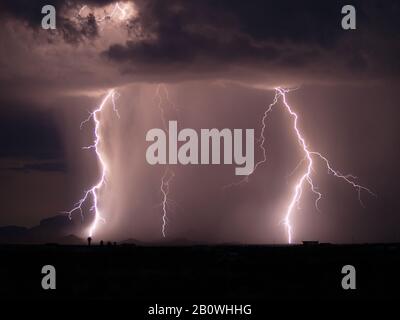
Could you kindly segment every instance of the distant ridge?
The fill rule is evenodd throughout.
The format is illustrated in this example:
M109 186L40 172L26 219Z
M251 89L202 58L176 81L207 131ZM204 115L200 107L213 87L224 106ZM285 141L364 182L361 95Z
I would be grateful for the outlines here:
M189 246L200 245L201 243L196 242L183 238L167 239L155 241L149 241L147 242L138 240L131 238L127 239L119 242L119 244L123 245L127 245L148 246Z
M86 242L74 234L81 234L82 225L77 225L65 215L56 215L58 216L51 217L41 220L39 225L29 228L17 226L8 226L0 227L0 244L7 244L5 243L13 244L40 243L49 243L72 244L81 244Z

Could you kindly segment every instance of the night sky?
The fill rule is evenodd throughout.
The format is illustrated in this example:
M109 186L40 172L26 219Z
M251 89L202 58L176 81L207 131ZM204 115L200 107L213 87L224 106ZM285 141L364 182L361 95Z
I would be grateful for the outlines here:
M398 199L399 157L400 1L255 1L174 1L145 1L119 2L129 11L125 19L115 16L100 22L97 18L111 12L115 1L55 1L2 0L0 7L0 226L12 225L33 227L46 218L64 214L98 178L99 168L93 151L81 149L93 142L93 126L89 124L80 130L80 124L99 103L110 88L115 88L119 94L117 101L120 119L109 109L103 116L103 149L110 167L106 189L102 191L100 204L107 222L99 226L97 237L116 240L131 238L146 241L162 241L160 180L165 168L147 164L145 154L149 143L144 140L148 130L163 127L158 107L157 88L162 84L161 101L167 120L177 120L179 129L188 128L253 128L259 137L263 112L273 99L275 86L298 88L286 96L299 117L299 125L310 148L325 155L337 170L357 176L359 183L371 189L378 197L362 192L363 207L359 202L357 193L352 187L328 174L322 163L316 161L313 179L323 196L318 212L314 206L315 197L306 185L300 206L293 215L294 241L313 240L328 242L383 242L400 241L400 208ZM171 182L166 240L181 239L212 243L283 243L287 241L282 219L299 173L289 175L303 157L294 133L291 120L280 105L269 115L266 132L267 162L258 168L246 184L225 190L223 186L241 179L233 174L235 165L192 166L174 165L175 178ZM41 7L51 3L57 8L57 30L41 30ZM346 4L353 4L357 11L357 30L341 29L341 7ZM73 217L74 225L88 225L93 214L85 209L83 222L78 215ZM256 145L256 161L263 157Z

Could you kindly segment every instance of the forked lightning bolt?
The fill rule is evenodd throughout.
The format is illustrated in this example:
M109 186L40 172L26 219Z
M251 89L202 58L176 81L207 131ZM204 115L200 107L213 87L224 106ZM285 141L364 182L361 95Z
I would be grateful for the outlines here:
M79 211L83 219L83 209L82 207L91 197L92 201L92 205L89 211L94 211L94 218L89 228L88 236L92 237L96 229L99 222L105 222L105 220L102 216L99 206L99 193L106 183L108 168L105 158L100 146L102 139L100 129L101 131L101 121L99 117L106 106L108 101L111 101L113 110L119 118L119 114L116 105L115 100L118 95L114 89L111 89L103 99L99 106L94 111L90 113L89 117L81 123L81 127L92 119L95 126L94 131L95 139L93 144L83 148L86 149L94 149L99 163L101 174L98 181L87 191L85 191L83 198L79 200L71 210L66 212L72 219L72 215L75 211Z
M175 175L174 171L170 167L166 166L163 176L161 178L161 182L160 189L162 196L162 201L161 205L162 209L162 234L165 239L166 236L166 228L168 220L168 209L170 200L169 198L170 184ZM170 101L169 97L169 93L167 88L163 83L157 86L156 92L156 96L158 100L158 104L157 105L161 115L161 119L163 123L164 128L168 133L168 128L166 119L165 114L165 110L162 103L163 99L161 91L163 91L165 97L167 102L176 110L177 110L176 106Z
M343 175L332 167L328 159L318 152L311 151L298 127L298 116L289 105L286 98L286 94L292 90L276 87L273 101L265 110L261 122L261 130L259 140L259 146L262 152L262 159L257 162L252 173L238 182L230 184L226 187L240 185L243 183L248 182L249 178L261 164L265 163L267 159L265 144L266 140L265 136L266 122L269 114L278 103L280 97L282 100L282 104L293 120L293 127L299 145L304 153L304 157L296 167L291 175L300 168L303 163L307 163L305 170L297 181L294 186L292 195L283 218L283 223L286 229L288 244L292 243L293 237L293 225L291 221L296 205L299 206L303 191L303 187L307 182L312 192L316 195L315 206L318 211L318 202L322 199L322 194L318 191L313 182L312 178L314 158L320 159L326 167L329 173L349 184L358 191L358 198L362 206L361 196L361 192L365 191L374 196L376 196L371 190L355 182L356 178L352 175Z
M372 191L365 187L358 184L354 181L356 177L349 175L343 175L332 167L328 159L318 152L312 151L308 147L304 138L298 127L298 116L292 109L286 99L286 93L290 92L290 90L278 87L274 89L276 91L274 102L276 102L269 107L264 115L264 119L268 114L276 103L277 99L281 96L283 105L293 120L293 128L297 138L299 145L303 151L304 157L301 162L306 161L307 165L305 170L296 183L293 189L293 194L286 210L283 222L286 228L288 243L292 243L293 233L293 226L291 222L291 218L296 204L299 204L303 191L304 184L308 183L312 192L316 194L315 205L318 211L318 201L322 198L322 194L317 191L312 179L312 175L314 162L313 163L314 158L320 159L325 165L329 173L349 184L358 191L358 198L361 204L361 191L365 191L372 195L376 196ZM263 126L265 127L265 123L263 119ZM296 169L300 166L299 164Z

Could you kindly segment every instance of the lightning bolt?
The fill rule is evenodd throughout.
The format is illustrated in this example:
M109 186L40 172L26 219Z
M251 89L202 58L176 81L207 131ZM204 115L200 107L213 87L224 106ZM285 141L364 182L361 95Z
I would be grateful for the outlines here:
M113 8L109 14L105 13L104 15L100 17L96 17L96 21L98 22L102 22L106 20L110 20L111 19L118 14L119 14L119 18L120 20L124 20L127 18L128 14L127 10L128 10L129 5L122 6L118 1L116 4L114 4ZM87 5L83 5L80 9L77 16L82 17L82 13L89 7Z
M305 184L308 184L312 192L316 195L315 206L318 211L318 202L322 199L322 194L318 192L313 182L312 177L313 167L315 158L321 160L328 170L328 173L342 180L354 188L358 193L358 199L362 206L361 196L361 192L365 191L374 196L376 196L371 190L355 182L356 177L352 175L344 175L333 168L328 159L319 152L311 151L298 127L298 115L293 110L287 101L286 94L292 90L279 88L275 88L275 95L274 104L265 112L263 120L263 128L265 128L265 119L280 96L282 98L283 106L292 118L293 122L293 128L297 138L299 145L304 153L304 157L295 169L296 171L304 161L307 163L305 171L301 175L294 187L292 196L284 216L283 222L286 229L288 244L292 243L293 235L293 226L291 220L296 204L299 205L303 192L303 188Z
M265 145L266 140L265 135L266 125L266 121L269 114L272 110L274 106L278 103L279 94L278 91L275 91L275 95L273 101L265 110L262 117L261 122L261 126L260 135L258 139L259 145L260 148L262 152L262 156L261 160L260 160L255 163L253 171L248 175L244 176L245 177L237 182L234 182L224 186L223 189L226 189L231 187L238 186L242 185L244 183L248 183L249 181L250 176L254 174L256 170L261 164L265 163L267 159L266 152L267 151Z
M275 90L275 95L272 103L268 105L263 114L261 122L261 130L259 140L259 146L262 152L262 158L255 164L253 172L238 182L233 183L226 186L224 188L233 186L237 186L249 181L249 177L253 174L259 166L266 162L267 158L265 144L266 140L265 136L266 122L270 113L277 104L280 97L282 100L282 105L291 117L293 121L293 129L296 135L299 145L303 152L304 156L302 160L298 164L290 175L297 171L305 161L307 164L305 169L295 184L293 190L293 194L287 206L283 221L286 231L288 244L291 244L293 239L293 226L291 219L294 213L295 207L299 208L300 202L303 192L304 185L308 184L312 193L316 195L315 206L319 212L318 202L322 199L322 195L315 186L312 179L312 174L314 171L314 162L315 158L321 161L326 166L328 173L345 182L355 189L358 194L358 199L361 205L364 206L361 199L361 194L363 190L373 196L377 197L371 190L355 182L357 178L351 174L345 175L334 169L327 158L318 152L310 150L301 132L298 127L298 115L293 110L287 101L286 96L291 90L278 87Z
M107 14L95 20L99 21L97 22L101 22L107 19L111 19L118 13L120 13L119 19L122 20L124 20L127 15L127 14L126 10L127 6L123 7L122 8L118 2L114 5L113 9L110 14Z
M175 172L168 166L166 166L164 172L163 176L161 178L160 190L162 195L162 200L161 204L162 210L162 227L161 231L164 238L166 237L166 228L168 220L168 214L169 202L173 201L169 197L170 188L170 184L172 180L175 176ZM167 88L164 84L158 84L156 91L156 95L158 102L157 106L160 112L161 118L165 131L168 132L169 130L167 124L166 116L165 114L165 110L163 106L163 94L160 92L163 92L167 102L177 111L177 108L171 101L169 97L169 92Z
M83 5L80 9L78 13L78 16L81 17L83 12L87 7L87 5Z
M163 175L161 179L161 183L160 188L162 195L162 202L161 204L163 213L162 218L162 234L165 239L166 236L166 228L168 217L167 218L168 205L169 197L168 199L170 188L170 183L175 176L175 173L168 167L166 167L166 168Z
M100 130L101 128L101 121L99 117L107 104L108 101L111 101L113 109L119 119L120 118L116 105L116 100L119 96L117 92L113 89L110 89L97 108L92 112L90 112L89 117L81 123L80 128L81 128L92 119L95 125L94 132L95 139L92 145L82 148L85 149L94 149L95 151L100 168L101 173L98 180L89 190L84 192L84 196L79 200L71 210L66 212L71 220L72 214L76 211L80 212L82 219L83 217L83 206L91 197L92 201L92 204L89 210L94 212L94 218L89 228L88 236L92 237L97 227L99 222L105 223L105 219L102 217L99 205L99 194L103 187L105 186L108 172L108 166L100 147L102 139Z

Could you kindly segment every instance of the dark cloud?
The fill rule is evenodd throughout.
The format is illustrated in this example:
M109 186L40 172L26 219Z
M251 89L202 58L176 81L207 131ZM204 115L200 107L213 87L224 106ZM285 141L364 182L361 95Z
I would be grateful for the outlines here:
M0 158L21 158L46 159L60 159L63 155L63 145L59 134L59 130L55 122L51 112L33 110L30 108L25 108L14 106L14 108L3 108L0 113L1 118L0 135Z
M7 170L11 170L21 172L28 173L32 171L51 172L65 172L67 169L67 165L65 162L61 161L53 161L51 162L46 162L28 163L17 166L9 167L5 169Z
M94 16L90 14L86 17L81 17L75 16L71 17L67 17L63 15L64 10L73 9L77 10L83 4L79 1L73 1L57 0L45 1L41 0L35 1L23 0L9 1L2 1L0 8L2 9L3 15L21 20L35 30L39 30L41 27L41 22L44 15L41 12L42 7L46 5L52 5L56 8L57 18L57 30L51 34L61 34L64 40L69 43L75 44L86 39L91 39L98 36L98 27ZM100 0L96 1L92 0L93 1L86 1L85 4L94 5L107 5L113 1Z
M17 0L15 1L10 0L6 1L2 1L0 5L1 11L4 15L12 17L21 20L25 22L34 28L38 28L41 26L41 22L43 15L41 12L42 7L46 5L52 5L56 7L56 8L60 8L64 6L65 1L61 0L54 0L50 1L42 0L35 1L23 0Z
M19 19L27 23L34 28L40 28L43 15L41 12L43 6L48 5L53 5L56 9L57 14L57 18L59 18L62 12L67 9L73 8L77 8L83 5L82 1L72 0L67 1L65 0L37 0L33 1L29 0L5 0L1 2L0 6L3 15ZM113 2L112 0L88 0L83 3L87 5L102 6L109 4Z
M262 72L272 72L277 68L289 74L301 70L305 74L311 75L310 68L315 73L330 77L363 76L367 73L374 74L386 72L398 77L400 69L396 58L400 52L398 44L393 47L392 37L400 35L400 25L396 23L400 10L399 2L356 1L352 3L357 9L357 31L344 31L341 27L341 8L348 2L340 1L253 1L249 2L241 1L141 1L135 1L140 14L135 19L136 24L141 26L148 36L140 40L134 39L124 44L114 44L103 54L116 63L126 63L124 71L133 73L144 72L179 73L185 70L199 73L229 71L229 67L247 67ZM391 69L384 67L390 63L396 67ZM373 50L374 44L379 43L379 49Z
M378 77L384 72L397 77L400 70L397 60L400 50L400 45L393 46L392 37L399 38L400 30L397 18L400 14L400 4L396 1L379 2L372 0L351 2L357 8L357 31L344 31L340 26L342 5L349 4L345 1L319 1L315 0L297 1L268 1L256 0L249 2L234 0L211 1L155 0L138 0L133 2L139 13L128 24L133 38L125 43L115 43L102 53L114 63L120 64L124 73L142 74L145 79L148 72L173 75L187 72L186 77L194 77L198 74L218 73L223 77L230 74L230 68L246 68L261 72L273 72L276 68L285 69L287 73L297 73L300 69L304 76L347 77L362 77L368 74ZM86 17L67 17L62 13L72 8L76 9L83 5L80 1L46 1L10 0L2 2L1 7L5 14L24 21L33 28L39 28L42 16L41 7L46 4L52 4L58 9L58 31L68 43L76 43L99 36L96 18L90 14ZM86 5L103 6L114 2L105 0L85 1ZM378 48L372 49L375 43Z
M398 58L400 51L400 27L396 19L400 14L400 4L396 1L379 2L372 0L351 2L357 9L357 30L346 31L341 28L341 7L349 3L345 1L319 1L315 0L295 1L284 0L275 2L258 0L248 2L236 0L228 1L138 0L133 2L138 13L122 26L115 26L113 32L120 33L127 32L127 36L115 41L95 45L91 42L97 56L81 66L69 56L62 57L66 64L71 65L71 75L85 68L89 69L87 80L76 82L76 86L97 86L104 78L102 68L111 68L121 74L112 81L120 85L140 81L158 81L170 82L204 78L266 83L270 85L282 84L282 79L286 80L285 84L340 82L344 80L351 83L382 81L383 76L397 79L400 73ZM58 15L57 31L44 33L46 37L58 36L70 44L87 44L87 40L100 39L103 35L95 16L91 14L80 18L77 13L84 3L98 8L113 2L104 0L80 2L76 1L46 1L8 0L1 4L4 14L25 22L34 29L39 30L42 16L40 9L43 4L52 4L56 6ZM80 56L87 59L87 52L79 51ZM62 46L56 42L53 46ZM65 87L66 79L62 79Z
M92 39L98 36L98 28L97 23L93 14L90 14L86 17L78 19L78 23L72 21L68 19L61 19L62 23L58 30L61 31L63 37L66 42L70 43L75 44L81 41L85 38L88 39Z

